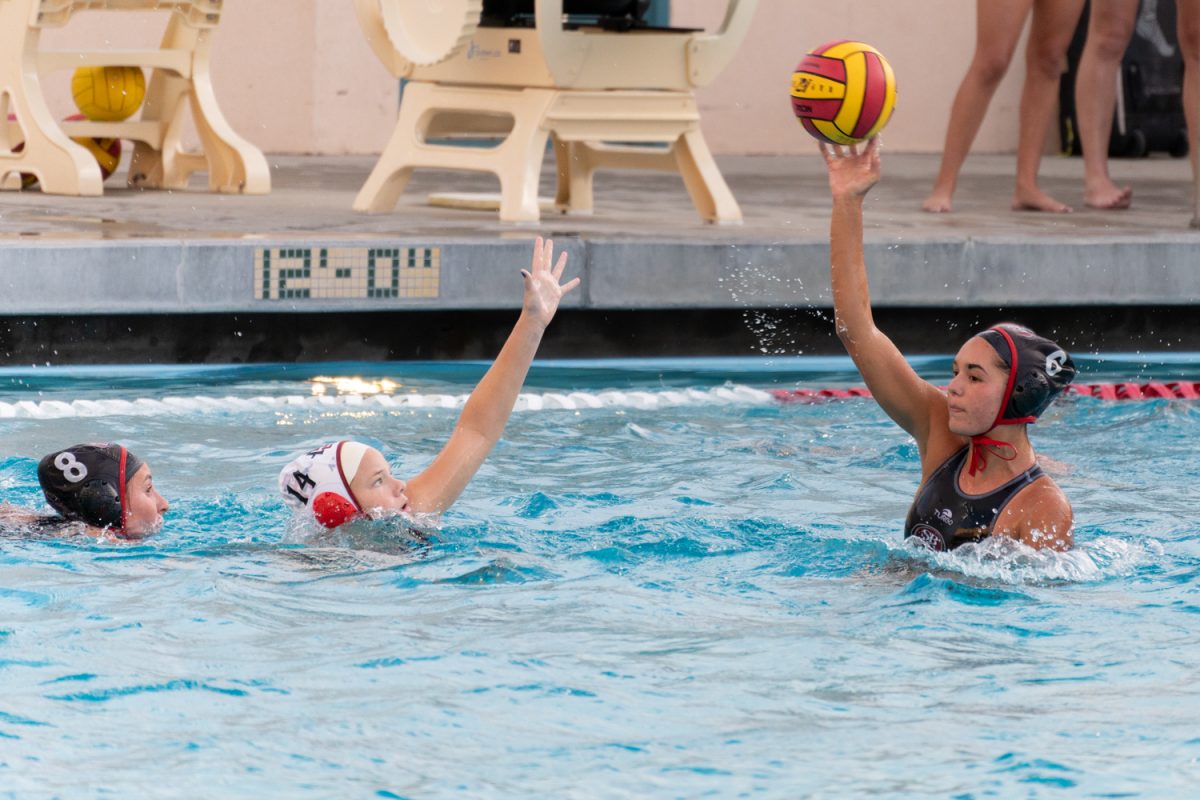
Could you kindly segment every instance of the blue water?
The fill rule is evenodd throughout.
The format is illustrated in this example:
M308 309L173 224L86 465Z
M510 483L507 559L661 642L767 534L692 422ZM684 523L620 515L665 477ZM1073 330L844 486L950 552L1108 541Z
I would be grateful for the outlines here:
M0 370L0 498L43 509L35 474L37 456L73 441L118 439L148 460L171 507L164 531L144 544L0 537L0 797L907 797L1189 797L1200 780L1200 526L1196 506L1200 404L1176 401L1106 403L1088 398L1060 402L1032 432L1077 512L1076 550L1042 555L1001 541L940 555L906 548L898 531L919 476L914 445L867 400L791 406L756 399L750 389L857 384L844 358L561 363L537 367L500 446L428 543L391 524L362 524L328 537L294 525L274 489L277 471L296 450L347 434L380 445L403 476L423 468L445 440L459 412L448 399L469 391L483 366L425 364ZM1200 358L1083 358L1084 380L1200 376ZM404 405L341 395L318 375L391 380ZM928 376L945 379L947 358L919 361Z

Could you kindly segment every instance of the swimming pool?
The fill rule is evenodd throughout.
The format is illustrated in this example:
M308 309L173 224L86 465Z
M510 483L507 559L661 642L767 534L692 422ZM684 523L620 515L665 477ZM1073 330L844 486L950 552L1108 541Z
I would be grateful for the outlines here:
M293 529L274 488L277 471L296 450L347 434L381 446L402 476L423 467L444 441L482 364L425 364L0 370L0 498L40 508L36 457L72 441L117 439L147 459L172 506L164 531L142 545L0 538L0 797L665 797L730 796L1187 797L1200 779L1200 647L1200 526L1195 508L1200 403L1181 401L1107 402L1085 397L1060 401L1032 431L1036 447L1066 465L1055 475L1076 507L1078 548L1066 554L1019 552L998 542L941 555L906 548L898 531L919 477L914 446L869 400L780 405L764 389L858 384L847 359L681 360L536 364L504 439L428 545L381 524L322 540ZM1197 377L1198 357L1078 358L1085 380ZM928 376L948 374L948 358L919 360Z

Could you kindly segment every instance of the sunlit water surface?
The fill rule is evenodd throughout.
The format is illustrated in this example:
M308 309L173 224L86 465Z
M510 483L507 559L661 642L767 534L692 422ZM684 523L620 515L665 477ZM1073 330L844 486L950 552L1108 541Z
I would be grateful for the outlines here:
M470 391L483 366L421 364L0 371L0 483L5 501L43 509L35 472L39 455L74 441L119 440L147 459L172 506L163 532L141 544L6 535L0 542L0 797L695 797L700 796L1187 797L1200 779L1200 527L1197 510L1200 403L1061 401L1032 431L1036 447L1064 465L1053 472L1077 510L1076 550L1043 555L997 541L940 555L906 547L899 529L919 476L914 444L868 400L786 405L743 390L856 384L845 359L764 360L547 364L535 369L503 440L458 504L423 543L395 523L360 523L331 537L296 528L275 489L277 471L299 449L347 435L381 446L400 476L421 470L445 440L459 412L447 399ZM1082 359L1086 379L1197 376L1200 361ZM315 376L356 376L417 405L349 399ZM944 381L948 360L923 359L920 370Z

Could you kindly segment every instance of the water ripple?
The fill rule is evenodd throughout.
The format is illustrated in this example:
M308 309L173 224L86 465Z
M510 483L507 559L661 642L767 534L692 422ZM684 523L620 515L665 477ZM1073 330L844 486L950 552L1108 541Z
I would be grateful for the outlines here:
M421 400L284 403L309 391L310 367L147 371L107 369L60 384L53 373L21 371L3 403L33 403L0 422L6 445L0 468L5 501L46 510L36 479L36 456L65 441L120 440L149 460L172 507L162 533L139 544L8 531L0 539L0 671L6 686L0 705L0 787L17 796L148 796L297 797L545 796L698 797L843 795L925 797L1190 796L1199 747L1195 732L1200 540L1192 488L1199 479L1200 405L1180 402L1117 404L1082 398L1055 406L1031 433L1075 507L1077 547L1068 553L1038 552L998 539L939 554L904 543L899 529L920 475L914 444L869 401L774 406L737 387L777 388L810 376L847 386L855 377L836 364L780 363L779 372L756 361L719 376L716 365L535 367L522 409L458 504L438 521L364 520L332 532L295 520L276 493L274 478L293 453L327 439L354 434L382 448L399 476L413 476L438 455L465 396L486 365L321 365L390 379ZM167 397L241 398L224 410L178 403L117 409L77 404L80 385L94 402ZM935 378L949 363L935 358L918 365Z

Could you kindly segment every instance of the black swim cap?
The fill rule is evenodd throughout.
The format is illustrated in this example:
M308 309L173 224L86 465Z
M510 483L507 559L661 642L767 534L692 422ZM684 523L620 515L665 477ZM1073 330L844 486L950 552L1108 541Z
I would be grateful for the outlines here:
M1002 424L1016 424L1034 422L1075 377L1076 369L1070 356L1056 343L1038 335L1029 329L1013 323L1001 323L977 335L990 343L1009 370L1009 379L1005 396L993 427Z
M47 501L55 511L67 519L81 521L94 527L124 529L124 515L126 484L144 463L122 446L114 444L80 444L52 453L41 459L38 468L38 479Z

